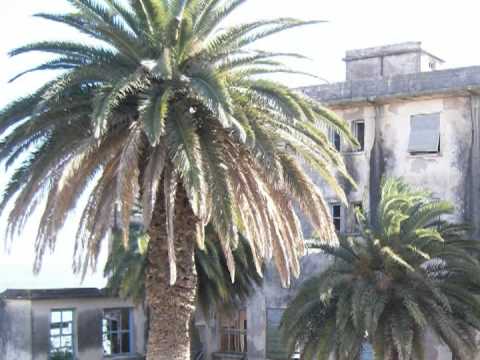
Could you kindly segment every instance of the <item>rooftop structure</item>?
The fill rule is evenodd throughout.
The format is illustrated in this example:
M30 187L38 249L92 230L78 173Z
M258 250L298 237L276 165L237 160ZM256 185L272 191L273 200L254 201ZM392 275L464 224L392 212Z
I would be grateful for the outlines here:
M406 42L399 44L387 45L363 49L348 50L344 59L346 63L346 80L349 81L391 76L437 70L445 62L441 59L422 49L421 42Z

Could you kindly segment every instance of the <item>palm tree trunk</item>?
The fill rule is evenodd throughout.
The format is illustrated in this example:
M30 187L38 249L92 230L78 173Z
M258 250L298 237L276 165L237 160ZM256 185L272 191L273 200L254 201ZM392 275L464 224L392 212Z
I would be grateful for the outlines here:
M193 213L182 185L179 183L175 203L175 244L177 264L177 280L175 286L169 286L169 273L166 226L166 215L163 194L160 190L153 216L152 224L149 230L150 240L147 258L148 260L146 280L146 298L149 309L149 334L147 352L147 360L190 360L190 321L195 309L197 280L197 276L194 261L195 239L195 225L197 220Z

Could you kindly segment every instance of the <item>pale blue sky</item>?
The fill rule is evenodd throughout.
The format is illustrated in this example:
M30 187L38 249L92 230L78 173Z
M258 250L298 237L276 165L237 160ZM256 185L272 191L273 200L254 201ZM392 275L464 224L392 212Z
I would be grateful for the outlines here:
M259 44L261 48L300 52L310 57L311 61L291 64L331 81L342 81L344 77L344 65L341 60L346 50L407 41L422 41L425 49L447 61L446 67L456 67L480 64L480 44L478 40L478 19L480 7L476 1L466 0L449 1L419 0L337 0L333 1L315 0L251 0L232 18L235 22L261 18L279 16L291 16L306 19L317 19L330 20L325 24L296 30ZM12 84L7 84L8 80L17 73L37 63L42 59L39 55L26 55L11 59L5 54L12 48L34 41L49 39L70 39L79 35L65 27L30 17L35 12L61 12L68 8L65 0L22 0L4 5L0 17L0 108L16 97L35 89L48 78L49 74L34 74L23 78ZM4 288L79 286L79 279L72 276L70 268L75 220L73 215L60 237L56 252L45 258L45 265L40 275L35 277L30 273L33 256L32 246L35 236L35 218L15 241L11 254L6 254L0 245L0 291ZM101 274L87 276L83 286L103 286ZM280 79L293 86L309 84L313 81L301 78L285 78ZM9 173L5 173L0 179L0 191L6 183ZM4 233L5 219L0 219L0 235Z

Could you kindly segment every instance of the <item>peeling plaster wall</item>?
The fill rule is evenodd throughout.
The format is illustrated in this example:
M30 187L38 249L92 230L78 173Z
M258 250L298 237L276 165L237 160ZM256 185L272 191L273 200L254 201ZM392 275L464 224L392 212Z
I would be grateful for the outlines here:
M264 283L247 302L247 322L248 326L247 337L248 360L266 360L266 333L267 321L266 317L267 309L285 309L295 294L300 284L313 274L323 270L329 264L326 256L319 254L311 254L302 258L301 263L301 275L299 279L294 280L291 287L286 289L282 288L279 275L273 264L269 265L264 274L265 278Z
M102 315L104 309L121 308L125 307L132 308L133 314L132 334L134 338L133 345L133 352L143 355L145 348L145 340L144 336L145 316L142 308L136 306L131 302L115 298L96 298L92 299L68 299L38 300L32 302L33 353L34 355L32 360L47 360L47 356L49 348L49 325L50 313L52 309L74 309L74 334L77 357L78 360L98 360L103 359L103 352L101 326ZM138 359L138 357L131 357L131 359Z
M0 307L0 359L11 360L47 360L49 349L50 311L60 309L74 309L74 341L77 355L76 360L104 360L102 342L101 323L103 309L130 307L133 312L132 321L133 349L135 353L145 354L145 316L141 307L135 307L134 303L113 298L70 299L64 298L51 300L5 300ZM128 360L141 359L141 355L135 356L123 356L122 359Z
M428 98L379 104L358 105L333 109L349 123L360 119L365 120L365 152L349 152L347 147L342 143L344 160L350 173L358 185L357 189L346 186L347 197L350 202L363 201L365 210L370 208L370 202L380 186L379 180L384 176L402 177L411 185L431 190L435 196L452 202L456 208L456 213L452 220L463 221L470 217L467 200L470 196L470 153L472 145L472 118L469 97L443 97L438 98ZM410 116L415 115L433 113L440 113L441 150L439 154L425 154L413 155L408 152L408 147L410 132ZM315 180L321 187L327 201L335 201L338 197L319 179ZM375 158L375 141L378 141L378 149L382 154ZM379 170L371 171L377 165ZM384 163L379 166L378 161Z
M383 120L381 124L381 131L385 153L385 175L404 178L411 185L431 190L436 197L449 201L457 208L452 220L465 221L465 201L467 189L467 176L469 169L469 153L471 146L471 138L472 126L469 99L464 97L456 97L454 98L443 98L391 103L386 105ZM440 125L441 149L439 154L429 154L413 155L408 152L408 146L410 130L410 115L433 113L440 113Z
M11 360L32 360L32 346L31 317L31 302L27 300L17 300L13 301L7 300L0 300L0 359Z
M361 152L351 152L347 145L342 144L345 162L352 176L358 184L358 188L346 187L347 197L350 202L362 201L365 209L369 209L371 201L380 186L380 179L384 176L403 177L406 182L417 187L430 189L435 196L453 203L457 210L450 220L463 221L471 217L471 207L467 200L472 197L472 186L470 182L470 173L477 171L478 165L472 167L472 110L470 96L443 96L439 97L421 97L378 103L373 102L333 108L338 114L349 122L365 120L365 150ZM264 284L247 303L248 330L248 360L266 360L266 313L268 308L285 308L299 286L305 278L325 268L328 263L327 257L317 254L304 257L302 261L302 275L290 289L282 289L276 270L271 265L266 271ZM440 112L441 154L419 155L411 155L408 151L410 131L410 115ZM427 334L426 339L427 349L426 360L451 360L452 356L447 347L441 344L431 334ZM317 176L313 180L321 187L327 201L338 201L335 193ZM480 158L480 144L478 153L475 158ZM477 192L480 192L480 185L477 184Z

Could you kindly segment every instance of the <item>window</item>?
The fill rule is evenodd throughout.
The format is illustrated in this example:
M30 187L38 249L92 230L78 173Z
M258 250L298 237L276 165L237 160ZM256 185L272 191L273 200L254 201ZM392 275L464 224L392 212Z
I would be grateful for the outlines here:
M337 151L341 151L341 138L339 132L332 128L329 128L329 139L331 143Z
M222 314L220 318L221 330L221 344L220 350L221 352L236 353L247 353L247 317L246 310L240 310L238 311L233 311L230 313Z
M330 203L331 210L331 214L334 226L336 231L339 232L341 231L341 205L337 203L332 203L331 205Z
M268 359L277 360L283 360L288 358L288 353L285 346L286 344L282 343L280 329L279 329L282 316L283 316L284 309L276 308L268 308L266 315L267 320L266 343L266 354Z
M440 153L440 113L435 113L433 114L412 115L410 121L411 126L408 150L411 154L419 154Z
M73 322L74 310L52 310L50 318L50 344L49 359L54 360L74 360L74 343Z
M352 128L353 133L359 144L359 146L354 150L356 151L363 152L365 149L365 124L364 120L356 120L358 121L354 121L352 125L353 129Z
M123 308L121 309L112 309L104 310L104 313L102 322L103 344L104 354L108 355L127 354L132 352L131 339L131 329L130 308Z

